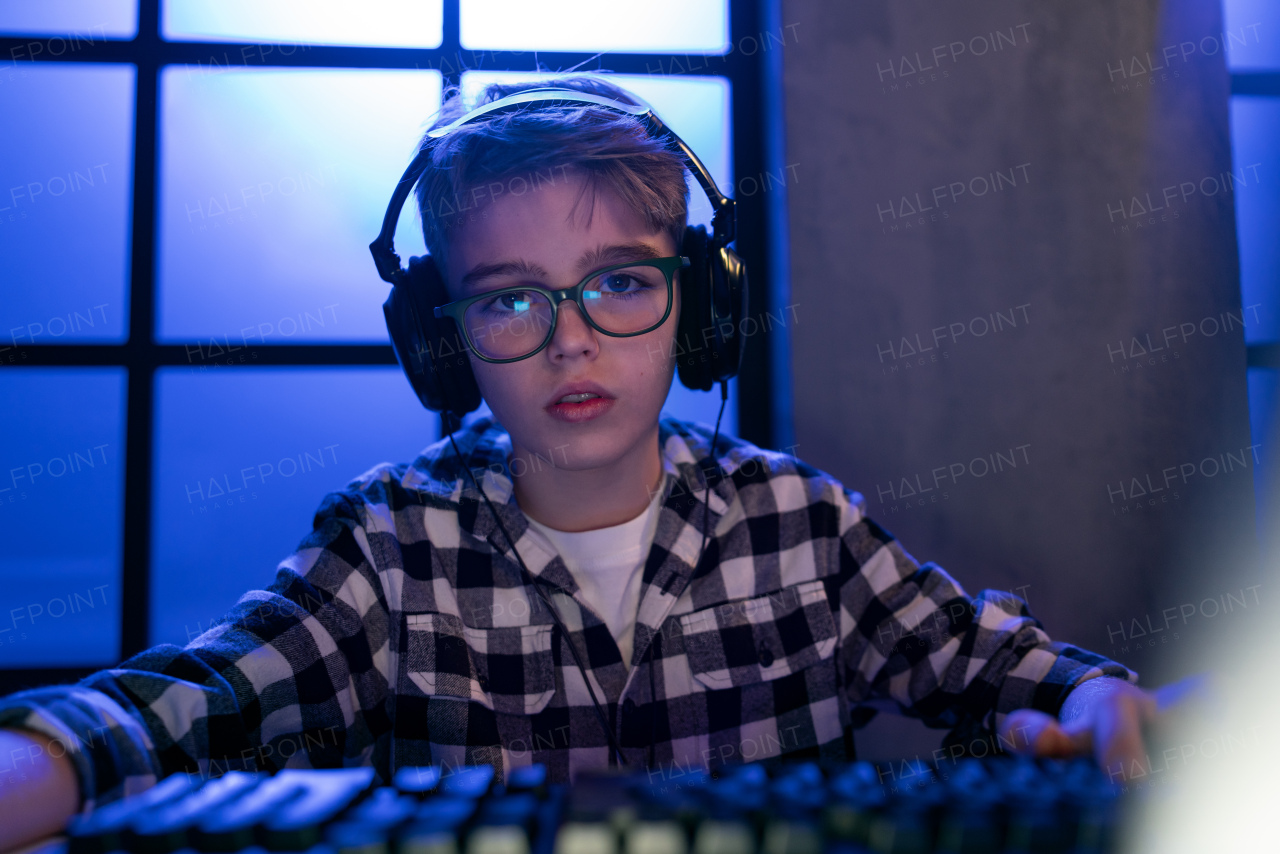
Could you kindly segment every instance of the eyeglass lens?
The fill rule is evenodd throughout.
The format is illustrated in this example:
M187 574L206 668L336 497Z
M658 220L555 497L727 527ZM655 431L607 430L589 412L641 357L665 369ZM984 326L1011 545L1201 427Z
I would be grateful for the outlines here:
M514 359L528 355L538 349L547 338L553 314L551 300L542 292L507 290L475 302L464 312L464 321L472 343L483 356L494 359ZM608 271L591 279L584 288L582 301L592 322L605 331L617 334L637 333L656 326L668 309L669 295L665 273L656 267L642 265Z

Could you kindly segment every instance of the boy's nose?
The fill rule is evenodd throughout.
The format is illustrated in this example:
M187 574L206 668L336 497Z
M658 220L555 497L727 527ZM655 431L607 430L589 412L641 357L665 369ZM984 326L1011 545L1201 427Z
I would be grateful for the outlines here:
M590 325L582 314L579 306L571 301L566 301L560 305L552 340L548 348L554 351L552 355L556 356L568 354L593 352L597 348L596 331Z

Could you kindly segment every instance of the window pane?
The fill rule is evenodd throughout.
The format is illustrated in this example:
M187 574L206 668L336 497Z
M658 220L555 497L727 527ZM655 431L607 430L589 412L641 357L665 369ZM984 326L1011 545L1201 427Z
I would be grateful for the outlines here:
M722 192L732 196L731 129L729 121L729 83L722 78L664 77L637 75L607 75L608 79L648 102L668 126L686 142L712 174ZM718 387L709 392L693 391L682 386L677 376L673 383L663 412L678 418L714 424L721 403ZM489 83L544 79L556 75L527 73L469 72L463 75L461 82L464 97L472 104ZM710 226L711 208L701 188L691 180L689 223ZM736 385L735 380L730 382L730 393L721 427L722 431L732 434L737 432Z
M384 342L388 339L380 306L390 288L378 276L368 246L379 231L388 200L416 148L425 120L439 108L441 77L436 71L397 71L254 69L212 73L189 66L171 66L162 72L157 335L163 341L225 339L233 343ZM402 259L426 251L411 201L396 233L395 244Z
M421 407L399 368L247 369L216 371L181 368L158 371L155 468L153 478L152 642L183 644L205 630L248 590L265 588L273 581L277 564L291 554L311 529L312 516L323 498L379 463L410 461L437 437L439 418Z
M673 380L671 389L662 411L663 416L671 416L679 419L702 422L709 426L714 426L721 403L718 385L708 392L689 389L682 385L678 373ZM738 431L736 402L738 382L736 378L729 382L729 394L720 428L722 434L736 435Z
M535 4L524 0L461 0L460 40L465 48L508 50L666 52L724 53L729 45L726 0L651 0L642 6L622 3L602 3L597 0L541 0Z
M173 0L164 0L161 29L164 38L171 40L270 42L403 47L438 47L442 40L442 0L363 0L359 4L346 0Z
M1280 71L1280 5L1273 0L1223 0L1225 32L1220 36L1226 41L1228 66L1232 71Z
M0 669L36 666L104 665L119 661L124 441L125 371L117 368L61 369L14 369L0 372L0 400L4 401L5 418L0 419L0 539L6 544L0 551Z
M1260 445L1259 454L1266 454L1273 446L1277 425L1275 420L1277 399L1277 394L1280 389L1280 371L1272 369L1248 369L1247 375L1252 443ZM1269 492L1266 472L1274 472L1276 467L1272 464L1255 470L1254 481L1259 532L1267 532L1273 523L1272 508L1280 497Z
M137 0L22 0L0 0L0 35L73 36L66 46L67 50L74 50L96 40L117 39L133 39L137 33L138 11ZM44 47L52 53L60 48L55 42Z
M1231 100L1231 120L1233 155L1233 172L1236 177L1235 197L1246 342L1280 341L1280 244L1275 237L1280 231L1280 176L1274 173L1273 153L1280 149L1280 98L1235 96Z
M8 129L0 135L0 166L7 182L0 190L0 267L4 275L3 297L0 301L0 345L122 341L127 337L135 71L132 65L22 63L17 78L0 85L0 113ZM0 365L7 362L0 349Z

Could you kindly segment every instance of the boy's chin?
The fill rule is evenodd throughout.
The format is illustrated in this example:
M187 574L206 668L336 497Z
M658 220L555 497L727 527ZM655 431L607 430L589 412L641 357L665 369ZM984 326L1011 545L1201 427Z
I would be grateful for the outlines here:
M556 467L568 471L586 471L609 467L626 458L657 426L657 413L645 427L632 418L621 422L606 418L573 424L552 420L537 426L541 429L512 432L513 445L523 450L534 460L540 459L554 462Z

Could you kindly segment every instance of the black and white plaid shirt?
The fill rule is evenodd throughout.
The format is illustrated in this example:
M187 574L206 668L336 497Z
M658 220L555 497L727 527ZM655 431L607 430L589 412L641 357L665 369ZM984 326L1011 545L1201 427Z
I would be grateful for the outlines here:
M625 668L609 628L587 607L563 562L516 505L506 461L511 438L491 419L481 419L457 434L458 445L568 630L562 635L534 592L445 438L410 464L381 464L322 501L311 533L280 566L273 586L246 594L222 621L183 648L161 645L74 685L30 690L0 701L0 725L34 728L58 739L76 763L88 807L137 791L180 769L215 774L233 768L375 766L385 780L394 766L491 763L501 770L541 761L558 780L609 764L609 746L567 644L575 644L628 764L659 772L784 756L846 758L851 730L884 708L968 735L991 731L1014 709L1030 706L1055 715L1072 686L1102 674L1137 679L1129 670L1098 655L1049 640L1020 598L988 591L972 599L939 566L918 563L865 514L862 497L794 457L721 436L712 462L708 427L670 419L660 421L664 499L644 571L631 666ZM705 473L711 474L707 548L702 558Z

